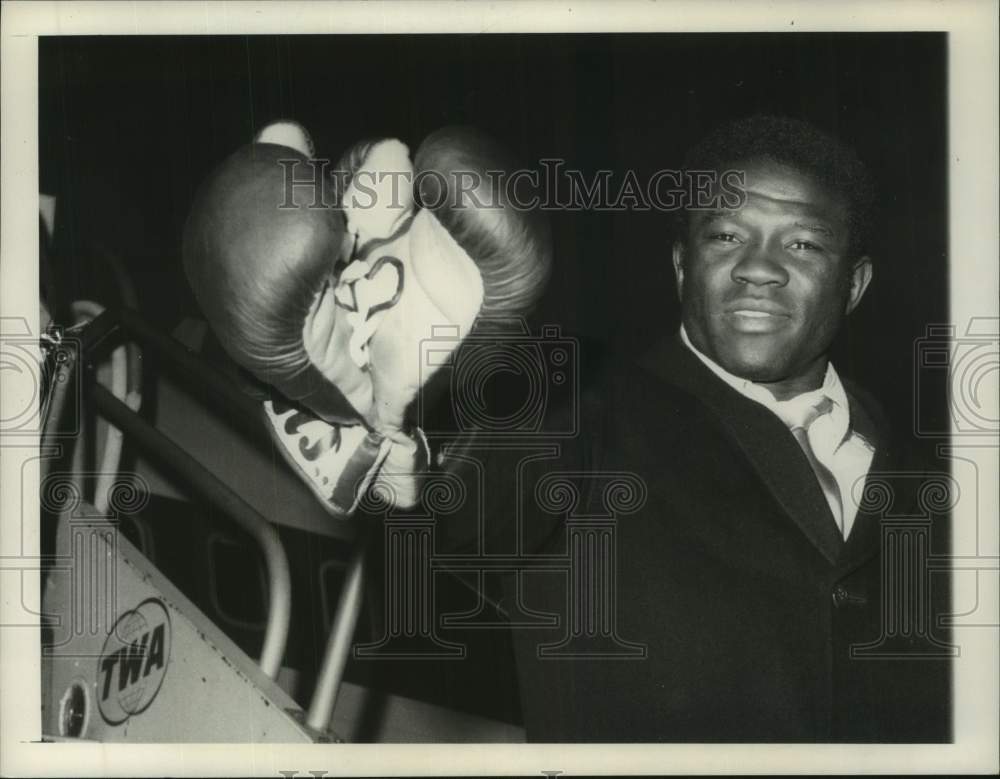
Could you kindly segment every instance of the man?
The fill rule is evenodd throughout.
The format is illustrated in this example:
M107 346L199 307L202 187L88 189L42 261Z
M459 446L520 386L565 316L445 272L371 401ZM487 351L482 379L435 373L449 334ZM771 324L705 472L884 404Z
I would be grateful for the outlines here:
M610 364L581 399L580 436L552 459L496 455L488 480L516 470L518 504L490 503L493 517L518 516L525 550L586 560L569 573L528 564L507 584L503 602L520 614L555 615L555 625L534 624L514 630L515 651L528 738L537 741L941 741L950 739L950 666L941 637L912 633L890 653L885 647L888 593L900 593L880 543L880 521L888 509L869 500L875 474L900 472L906 450L891 442L877 406L866 394L841 378L827 357L833 340L872 282L872 264L863 244L871 191L864 168L852 153L815 129L797 121L757 116L716 131L687 158L687 170L742 171L745 200L737 207L687 211L672 254L683 315L680 332L644 360L645 373ZM574 518L608 517L615 502L607 486L618 474L638 479L645 491L619 512L612 532L594 549ZM934 621L947 609L947 588L935 579L928 590L904 592L902 603ZM573 474L575 501L545 499L553 473ZM906 496L899 490L890 511L907 516Z
M583 353L585 388L563 381L561 389L583 392L557 399L558 350L551 351L554 384L539 396L569 416L544 420L530 436L509 436L510 429L481 430L470 437L421 417L436 464L465 480L464 489L429 487L423 501L437 515L438 551L460 552L460 537L470 545L458 566L489 568L479 581L502 582L500 609L510 618L527 736L537 741L938 741L950 736L949 648L933 632L947 605L947 589L924 579L920 555L898 558L898 542L923 554L943 551L939 539L911 536L881 548L882 515L915 516L902 490L876 506L886 480L871 475L905 472L904 452L890 440L875 403L841 379L826 357L835 336L872 281L872 264L863 248L871 196L866 172L855 156L812 128L789 120L757 118L723 128L694 151L686 168L741 176L743 198L687 212L673 255L683 317L679 334L645 360L645 371ZM449 375L518 374L503 360L501 331L485 328L458 349ZM485 232L504 243L494 254L504 268L539 265L538 240L510 241L510 236L532 236L526 216L508 208L502 212L522 230ZM480 386L452 387L451 410L469 418L482 417ZM404 637L426 643L438 623L422 613L421 628ZM497 391L499 404L516 408L516 381ZM233 252L228 238L225 253L189 256L215 267ZM496 286L500 300L522 274L505 272ZM298 319L286 334L297 345L307 330ZM223 284L223 312L234 305L232 284ZM267 305L264 310L283 328L282 306ZM299 258L322 269L326 252ZM409 571L430 564L422 547ZM453 280L434 289L459 297ZM245 271L243 254L225 267ZM520 339L509 356L529 355ZM382 467L379 478L407 476ZM449 625L478 618L452 614Z

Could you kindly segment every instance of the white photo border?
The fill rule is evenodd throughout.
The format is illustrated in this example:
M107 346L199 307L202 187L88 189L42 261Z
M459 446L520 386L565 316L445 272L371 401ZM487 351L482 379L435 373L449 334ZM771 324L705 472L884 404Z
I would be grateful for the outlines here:
M950 238L950 319L959 324L976 317L998 317L998 78L997 1L953 0L949 3L877 0L814 4L781 0L587 3L581 2L401 2L66 2L5 2L2 7L2 228L0 232L0 316L23 317L37 329L38 183L38 35L76 35L451 32L668 32L945 31L948 35ZM955 662L955 743L947 745L339 745L127 745L38 743L40 730L38 630L15 628L0 629L0 775L251 775L280 777L280 770L325 771L330 775L588 774L631 773L994 773L998 767L998 650L997 627L955 629L963 653ZM37 553L38 534L20 536L21 514L38 503L37 491L20 494L23 462L0 441L1 515L0 560ZM0 608L10 610L14 599L39 604L38 578L0 566ZM997 517L997 484L985 484L978 497L981 517ZM23 387L5 378L0 402L13 408ZM965 548L961 534L975 530L956 516L954 549ZM984 452L981 474L996 466L996 443ZM980 552L998 558L996 531L985 535L988 548ZM955 578L955 598L967 603L966 580ZM29 483L38 461L26 463ZM986 613L997 614L997 604L984 603ZM997 599L996 587L979 596Z

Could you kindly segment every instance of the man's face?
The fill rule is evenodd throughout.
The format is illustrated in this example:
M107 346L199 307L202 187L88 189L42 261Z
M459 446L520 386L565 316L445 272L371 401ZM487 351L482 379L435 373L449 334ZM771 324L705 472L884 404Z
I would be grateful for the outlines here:
M775 385L772 389L790 388L800 391L817 386L825 369L826 353L844 318L859 302L872 274L868 257L849 262L847 208L816 182L790 168L770 162L753 162L735 167L745 171L747 201L742 209L693 212L686 243L674 247L674 264L681 296L683 324L692 343L704 354L736 376Z

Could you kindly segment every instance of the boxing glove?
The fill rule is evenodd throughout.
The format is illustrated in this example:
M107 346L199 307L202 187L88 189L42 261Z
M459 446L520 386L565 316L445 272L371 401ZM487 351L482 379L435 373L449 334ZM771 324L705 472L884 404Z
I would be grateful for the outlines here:
M454 127L433 133L418 150L416 171L410 164L406 147L394 140L356 144L336 168L347 176L334 182L338 209L314 209L310 191L294 189L292 208L276 209L286 196L284 179L275 177L277 159L309 159L313 148L305 132L295 126L264 130L257 143L228 159L202 189L185 232L185 268L213 329L235 359L300 406L288 406L279 398L264 404L268 420L285 456L334 515L349 516L374 474L395 505L408 506L416 501L418 478L429 454L421 432L406 425L406 411L436 366L422 362L422 344L446 325L447 340L434 342L437 355L459 344L479 316L519 316L528 312L541 293L551 269L551 248L546 224L540 214L522 209L526 196L511 202L508 176L516 167L496 144L476 131ZM415 198L428 207L415 209Z
M517 168L512 158L490 138L471 128L445 128L430 135L417 151L414 168L414 197L421 204L405 233L397 234L367 254L368 267L392 263L401 281L399 299L379 317L370 341L370 370L374 391L373 428L394 442L375 480L398 506L411 505L417 499L419 475L428 453L420 431L406 426L407 413L418 392L451 350L458 348L480 317L509 318L527 315L540 297L551 272L552 252L547 222L539 212L525 209L522 204L531 202L530 192L511 190ZM434 361L427 361L427 344L433 344Z
M540 297L551 271L552 252L547 223L537 211L527 210L518 204L531 202L527 192L517 193L517 203L508 189L517 168L512 158L494 141L475 129L457 127L440 129L427 138L416 153L414 169L415 195L424 206L417 212L406 235L377 248L376 256L397 260L406 279L399 301L387 311L371 341L371 371L375 401L373 427L391 437L402 428L406 409L437 366L421 360L426 344L440 332L452 336L434 345L439 358L466 338L478 317L512 318L528 313Z
M354 334L350 312L335 303L340 270L350 259L360 234L365 238L368 212L348 223L339 204L345 190L364 182L353 182L373 144L360 142L346 153L331 177L318 180L315 187L289 185L291 176L301 183L313 162L313 144L305 130L295 123L283 122L267 126L250 145L237 151L212 172L198 192L185 225L183 245L184 268L193 291L218 340L235 361L275 389L262 405L263 418L279 452L334 517L350 517L391 444L367 424L373 402L371 377L359 359L352 359L349 343ZM360 303L373 308L379 285L368 285Z
M552 269L551 234L544 213L530 204L537 201L528 177L514 175L521 169L511 154L488 135L470 127L445 127L431 134L419 147L414 164L418 203L430 211L473 261L482 280L485 295L477 317L505 319L524 316L533 309L545 288ZM448 306L448 268L438 262L418 262L416 270L424 288L437 291L435 297L441 305Z
M302 182L313 164L312 144L304 130L286 123L264 129L256 142L238 150L213 171L198 192L183 231L183 259L185 272L200 306L222 346L236 362L292 400L329 422L359 424L370 414L373 398L370 375L346 356L351 331L334 299L336 268L349 260L353 244L342 210L324 205L324 185L335 189L335 182L319 180L316 186L289 186L289 175Z
M517 317L528 313L540 296L551 270L551 243L545 219L521 205L531 202L530 192L513 192L511 175L518 170L506 152L482 133L466 128L446 128L431 135L418 150L415 167L411 169L405 145L393 139L366 145L354 161L355 175L340 201L351 236L353 262L341 273L333 296L351 330L348 346L352 361L370 375L374 401L366 420L381 441L376 481L388 503L408 508L418 500L419 474L426 468L429 452L420 430L407 424L407 414L417 394L449 352L458 347L480 317ZM433 350L435 362L424 359ZM415 210L415 199L426 207ZM313 480L323 470L313 468Z

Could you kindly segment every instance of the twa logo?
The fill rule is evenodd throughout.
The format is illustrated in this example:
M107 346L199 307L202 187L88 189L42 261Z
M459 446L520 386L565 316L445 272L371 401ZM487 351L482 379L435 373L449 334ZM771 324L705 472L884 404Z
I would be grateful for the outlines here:
M170 657L171 633L169 615L161 601L151 597L120 617L106 639L98 662L97 677L97 690L98 706L102 717L109 725L117 725L146 710L155 698L162 684Z

